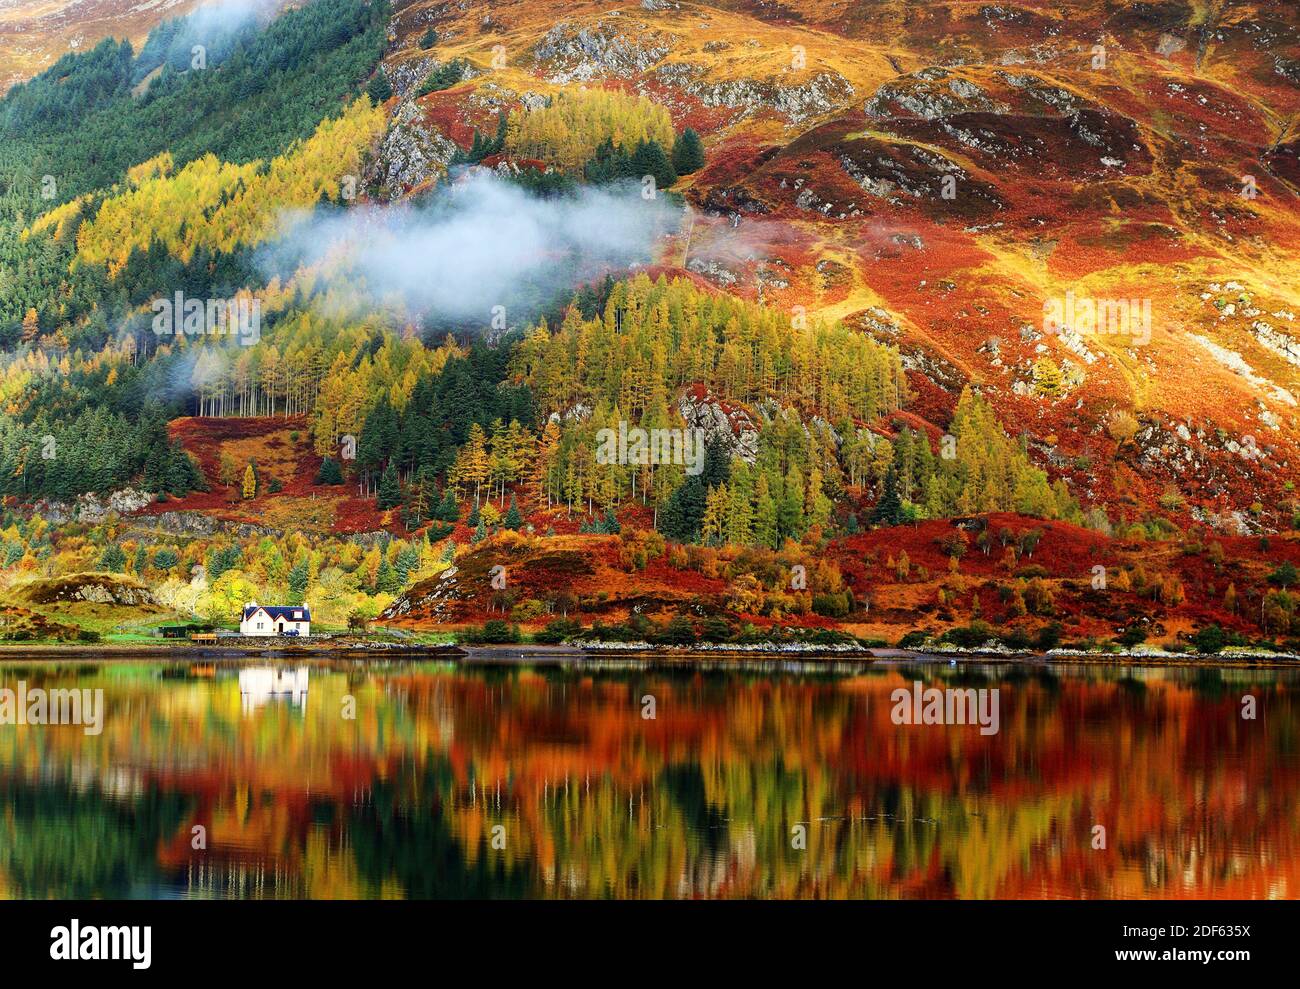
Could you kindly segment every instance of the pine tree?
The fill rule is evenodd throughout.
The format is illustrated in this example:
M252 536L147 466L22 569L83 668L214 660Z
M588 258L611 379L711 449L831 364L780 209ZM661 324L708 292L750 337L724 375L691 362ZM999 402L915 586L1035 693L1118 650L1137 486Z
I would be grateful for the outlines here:
M653 176L657 187L664 190L676 183L678 176L662 146L655 140L642 140L631 157L630 166L634 177Z
M445 522L454 523L459 520L460 508L453 490L450 486L445 489L443 498L438 510L437 518Z
M420 555L413 546L407 545L402 548L395 557L394 565L399 587L404 587L408 582L412 573L420 567Z
M340 463L331 457L326 456L323 460L313 483L319 485L339 485L345 483Z
M517 504L516 497L512 494L509 508L503 519L503 524L506 529L517 530L523 525L523 519Z
M397 473L391 461L385 468L381 477L376 503L378 509L382 511L396 507L401 503L401 490Z
M760 475L756 486L755 505L754 538L758 544L775 549L779 544L779 535L776 504L770 492L770 484L765 473Z
M804 485L802 475L796 466L792 465L784 478L781 496L778 503L777 512L779 538L800 538L806 528L804 497Z
M395 570L389 562L386 556L381 559L376 575L375 582L376 590L382 593L395 594L401 590L401 583Z
M729 493L726 483L708 489L704 513L701 519L700 529L702 541L710 545L722 544L725 529L727 508L729 503Z
M883 493L870 518L870 524L874 525L895 526L902 523L904 516L901 500L898 493L898 485L897 474L891 466L886 476Z
M557 462L562 433L559 424L554 420L548 420L537 446L529 478L538 507L550 507L552 500L552 474Z
M699 537L700 525L706 507L707 491L699 475L691 476L672 493L659 515L659 529L669 538L682 542L693 542Z
M385 71L381 68L370 81L366 88L372 102L377 106L386 102L393 94L392 86L388 79Z
M121 572L125 570L126 564L126 555L117 543L111 543L106 546L102 552L97 564L97 568L104 571Z
M749 545L753 540L753 509L754 487L752 473L748 465L741 458L736 458L731 469L731 480L729 486L729 501L726 511L725 529L724 536L725 542L735 545Z
M685 175L693 173L701 168L705 163L704 148L697 132L690 128L686 128L675 140L672 152L672 164L678 175Z
M419 44L421 49L426 50L430 49L436 45L438 40L437 34L434 28L430 25L426 30L421 37Z
M455 462L449 474L449 480L456 485L472 484L474 488L475 502L476 508L480 500L481 485L489 479L491 464L487 449L486 433L478 422L473 422L470 427L468 437L465 444L457 454Z
M288 573L289 603L294 604L301 604L304 600L309 581L310 568L308 557L304 554Z

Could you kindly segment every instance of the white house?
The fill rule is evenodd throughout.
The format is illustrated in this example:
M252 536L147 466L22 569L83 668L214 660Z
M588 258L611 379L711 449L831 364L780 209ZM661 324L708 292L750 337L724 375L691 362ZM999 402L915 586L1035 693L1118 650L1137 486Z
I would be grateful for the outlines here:
M306 637L310 635L310 610L307 605L291 606L261 606L254 602L250 602L243 607L240 625L240 634L247 636L269 636L286 635Z

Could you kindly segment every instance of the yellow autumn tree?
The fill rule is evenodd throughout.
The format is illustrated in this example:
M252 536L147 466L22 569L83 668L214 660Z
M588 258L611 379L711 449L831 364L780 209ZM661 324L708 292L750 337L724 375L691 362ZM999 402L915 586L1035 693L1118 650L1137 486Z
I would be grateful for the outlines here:
M655 140L667 151L672 148L675 136L670 115L664 107L644 97L613 90L583 89L556 93L546 105L537 109L517 111L511 114L507 145L517 154L566 167L578 166L585 162L606 139L630 151L642 140Z
M130 187L104 200L94 218L80 225L76 241L79 260L106 264L111 276L122 268L134 248L146 249L154 239L187 263L198 247L229 253L241 246L258 245L275 233L282 209L312 206L325 194L336 199L345 176L359 174L363 154L385 126L385 115L364 97L354 102L339 117L322 122L313 135L268 163L258 159L244 164L224 163L209 152L172 175L170 161L147 162L131 175Z

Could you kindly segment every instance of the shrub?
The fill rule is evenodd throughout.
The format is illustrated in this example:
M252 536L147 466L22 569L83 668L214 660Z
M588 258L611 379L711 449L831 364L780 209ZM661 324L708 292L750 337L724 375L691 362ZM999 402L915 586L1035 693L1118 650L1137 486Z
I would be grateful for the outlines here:
M557 644L577 635L582 631L582 626L575 620L567 618L560 618L551 621L541 630L536 633L534 637L536 642L549 644Z
M1003 636L1002 641L1007 648L1018 651L1027 651L1033 646L1033 641L1027 633L1020 629L1014 629Z
M812 600L812 608L815 613L825 617L842 618L848 615L851 609L851 593L846 591L841 593L814 594Z
M1146 631L1137 625L1131 625L1123 630L1120 634L1115 637L1114 641L1127 648L1132 648L1145 641L1147 637Z
M499 619L490 619L484 622L484 642L519 642L519 625L508 625Z
M720 643L728 641L732 635L732 630L725 620L717 616L713 616L706 620L702 628L700 638L707 642Z
M1285 589L1296 583L1300 574L1292 563L1288 561L1283 563L1268 575L1267 579L1269 583L1280 586Z
M992 630L986 623L979 621L973 621L970 625L963 627L953 627L943 634L941 641L945 641L961 648L975 648L983 645L995 637Z
M1190 639L1198 652L1210 654L1219 652L1226 643L1226 636L1224 630L1215 623L1197 630Z
M685 615L679 614L673 618L658 636L658 640L664 644L677 645L685 645L694 644L697 640L694 629L690 621Z
M1037 648L1045 652L1055 648L1060 645L1062 628L1059 623L1052 623L1040 629L1036 641Z
M527 622L539 617L544 611L544 604L539 599L527 599L514 607L511 612L511 619L518 622Z
M514 643L522 641L518 625L511 625L500 619L492 619L485 622L481 628L467 628L462 632L463 642L474 644L499 644Z

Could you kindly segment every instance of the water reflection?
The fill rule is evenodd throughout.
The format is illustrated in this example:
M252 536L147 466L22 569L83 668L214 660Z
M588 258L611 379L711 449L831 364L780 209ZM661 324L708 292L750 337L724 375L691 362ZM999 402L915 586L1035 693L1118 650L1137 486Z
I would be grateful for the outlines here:
M309 669L303 665L295 668L264 666L240 668L238 676L242 712L247 716L272 700L283 700L291 706L305 710L309 680Z
M700 669L610 662L596 669L389 664L217 667L118 662L97 665L0 664L0 680L105 690L103 735L87 736L76 727L0 727L0 893L6 896L399 897L1294 897L1300 889L1300 738L1293 671L960 665L810 667L786 662ZM977 726L894 725L890 692L918 680L928 685L1000 690L999 733L984 737ZM1257 698L1258 719L1242 718L1244 695ZM1092 847L1097 825L1106 827L1106 849ZM654 719L644 718L646 696L654 696Z

